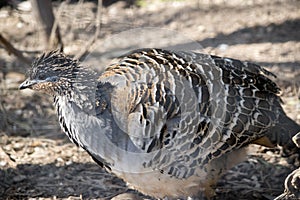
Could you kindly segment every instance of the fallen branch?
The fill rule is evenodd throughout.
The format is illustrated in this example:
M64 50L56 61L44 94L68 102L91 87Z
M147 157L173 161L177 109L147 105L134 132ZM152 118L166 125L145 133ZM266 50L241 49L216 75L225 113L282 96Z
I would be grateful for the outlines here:
M9 54L13 54L14 55L21 61L29 65L31 64L31 60L23 56L22 52L13 47L13 45L6 39L1 35L3 34L0 34L0 44L3 45L3 46Z

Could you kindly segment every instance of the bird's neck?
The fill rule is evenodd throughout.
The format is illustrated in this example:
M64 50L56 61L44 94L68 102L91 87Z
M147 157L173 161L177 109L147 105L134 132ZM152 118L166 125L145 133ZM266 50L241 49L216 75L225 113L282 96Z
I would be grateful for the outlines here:
M55 96L54 101L61 127L72 142L83 148L91 154L108 165L118 171L128 171L135 172L143 169L143 163L150 159L153 155L143 154L143 152L139 152L129 139L128 135L118 128L113 118L110 114L109 108L98 107L97 101L109 101L109 95L110 86L106 84L98 84L98 88L95 95L95 103L91 99L85 100L77 101L81 94L74 93L74 96ZM94 105L94 115L89 108L88 112L82 108L86 102L90 105ZM133 161L138 164L134 167L132 165ZM86 97L87 95L82 96Z
M81 67L82 68L77 68L77 70L73 72L73 74L66 78L67 77L62 77L61 83L58 88L58 90L56 94L57 98L65 101L74 103L76 105L84 112L91 114L93 114L94 109L95 95L96 97L97 87L98 82L97 79L98 75L93 71L89 69Z

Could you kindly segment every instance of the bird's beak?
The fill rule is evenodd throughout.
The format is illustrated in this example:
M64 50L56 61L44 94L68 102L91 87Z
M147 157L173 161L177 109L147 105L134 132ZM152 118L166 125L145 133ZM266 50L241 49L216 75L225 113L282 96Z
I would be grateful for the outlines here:
M24 89L29 88L34 85L38 83L38 81L34 80L30 80L29 78L27 79L22 83L20 84L19 88L20 90Z

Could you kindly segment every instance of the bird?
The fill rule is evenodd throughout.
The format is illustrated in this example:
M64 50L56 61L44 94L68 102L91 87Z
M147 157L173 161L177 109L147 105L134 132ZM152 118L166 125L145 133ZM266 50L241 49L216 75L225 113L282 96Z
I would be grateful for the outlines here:
M284 183L285 189L283 193L275 198L274 200L291 200L295 199L295 200L300 198L300 168L297 168L289 174L286 178Z
M73 143L82 148L102 167L126 181L133 188L144 194L160 199L197 198L201 197L209 199L215 195L214 191L217 180L229 169L246 158L247 145L254 143L272 147L278 145L291 150L296 147L290 138L300 131L300 126L286 115L281 105L282 101L279 95L280 88L271 80L275 75L257 64L230 58L187 51L146 48L134 50L121 57L99 74L72 58L58 51L45 52L33 62L28 72L28 77L18 88L23 89L28 88L48 94L53 97L59 123L62 129Z
M299 199L300 197L300 167L298 167L298 168L292 171L286 178L284 184L285 188L284 192L275 198L274 200L282 200L295 199ZM295 144L299 149L300 147L300 132L295 135L294 135L292 139Z

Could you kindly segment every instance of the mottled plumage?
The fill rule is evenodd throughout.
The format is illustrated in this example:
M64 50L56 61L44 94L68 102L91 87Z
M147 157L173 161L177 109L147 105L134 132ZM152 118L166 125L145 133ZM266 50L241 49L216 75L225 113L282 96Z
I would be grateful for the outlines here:
M184 198L188 196L197 196L204 192L208 196L212 195L213 191L211 187L224 172L244 158L244 148L248 143L267 141L266 137L274 144L278 144L291 148L295 146L290 140L292 135L299 131L300 127L286 116L280 104L280 99L277 95L280 89L267 77L274 75L257 65L232 59L190 52L172 51L156 49L143 49L132 52L123 58L117 63L107 68L105 72L98 77L91 71L69 58L57 52L52 52L43 55L34 62L28 78L20 87L44 91L54 96L54 101L62 128L72 141L83 148L98 162L142 192L155 197Z
M287 200L296 199L300 199L300 167L299 167L293 171L286 177L284 185L285 187L285 189L283 193L274 199L275 200ZM299 131L292 139L294 143L295 143L298 148L300 148L300 133Z

